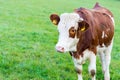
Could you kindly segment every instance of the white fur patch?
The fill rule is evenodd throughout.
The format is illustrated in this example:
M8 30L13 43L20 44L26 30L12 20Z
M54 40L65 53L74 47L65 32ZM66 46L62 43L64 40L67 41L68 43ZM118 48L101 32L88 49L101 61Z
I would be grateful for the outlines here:
M111 17L112 21L114 24L115 25L114 19L115 18Z
M113 23L114 27L115 25L114 17L113 17L110 15L108 15L111 19Z
M91 55L95 55L93 52L87 49L82 53L84 54L82 58L80 55L80 59L75 59L77 58L72 57L75 64L79 64L82 65L85 61L91 57Z
M81 18L80 17L77 13L65 13L60 16L60 21L58 25L59 36L58 43L57 42L56 46L59 46L64 48L64 52L71 51L76 51L76 47L78 42L78 38L74 37L76 38L70 38L69 35L69 30L72 26L73 27L77 30L78 26L78 22L84 20Z
M102 37L103 39L105 34L103 30L102 35Z
M104 30L102 33L102 39L109 36L106 35L108 34L105 34ZM108 28L107 32L109 30Z
M106 37L108 37L106 33L105 36Z
M100 53L104 51L107 47L103 44L102 43L102 48L99 44L97 47L97 52Z

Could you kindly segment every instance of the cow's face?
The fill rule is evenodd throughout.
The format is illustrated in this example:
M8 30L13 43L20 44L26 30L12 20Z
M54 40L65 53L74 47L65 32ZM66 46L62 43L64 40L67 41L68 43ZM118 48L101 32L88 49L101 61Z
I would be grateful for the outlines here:
M82 18L80 18L80 16L76 13L65 13L63 14L59 17L58 15L54 14L51 15L50 18L53 24L58 25L59 38L57 43L56 46L56 50L59 52L75 51L76 51L76 47L79 40L79 38L77 36L79 29L78 31L78 27L80 27L82 28L79 28L81 32L82 31L86 30L88 26L85 26L85 24L83 24L84 22Z

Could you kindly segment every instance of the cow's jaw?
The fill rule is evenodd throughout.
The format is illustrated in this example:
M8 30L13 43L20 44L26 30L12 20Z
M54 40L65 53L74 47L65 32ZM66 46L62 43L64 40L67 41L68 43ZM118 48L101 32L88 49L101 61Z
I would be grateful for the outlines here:
M84 19L80 18L80 16L76 13L65 13L60 16L60 21L58 25L58 29L59 35L58 41L56 45L56 50L59 52L65 52L72 51L76 51L76 47L79 39L76 37L76 35L72 37L70 35L69 31L72 27L73 28L77 31L78 25L78 23L81 19L81 21ZM77 32L76 33L77 35Z

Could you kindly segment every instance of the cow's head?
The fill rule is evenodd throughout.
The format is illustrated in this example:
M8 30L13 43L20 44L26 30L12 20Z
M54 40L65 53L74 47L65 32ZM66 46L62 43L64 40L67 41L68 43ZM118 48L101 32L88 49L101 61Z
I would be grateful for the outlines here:
M56 50L59 52L75 51L76 51L77 44L79 40L78 34L81 32L84 32L89 26L87 22L83 20L84 19L80 17L79 14L75 13L63 13L65 14L61 14L60 17L56 14L52 14L50 15L50 19L52 22L54 24L58 26L59 37L58 41L56 45Z

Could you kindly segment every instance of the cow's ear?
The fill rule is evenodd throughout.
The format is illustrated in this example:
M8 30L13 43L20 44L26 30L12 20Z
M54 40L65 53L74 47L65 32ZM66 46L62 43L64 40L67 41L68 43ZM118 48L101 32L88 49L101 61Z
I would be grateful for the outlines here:
M85 21L80 21L82 22L78 22L78 26L79 30L83 32L84 31L85 31L89 28L89 24Z
M60 21L60 17L56 14L51 14L50 17L50 19L54 25L58 25L59 21Z

